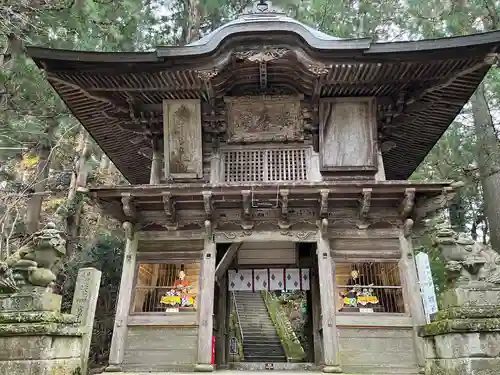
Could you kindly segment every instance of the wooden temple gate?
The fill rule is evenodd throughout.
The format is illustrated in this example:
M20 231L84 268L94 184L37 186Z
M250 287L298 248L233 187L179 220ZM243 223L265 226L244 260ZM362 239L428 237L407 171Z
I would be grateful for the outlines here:
M90 195L103 212L122 222L127 238L108 371L159 371L182 370L212 371L212 335L223 336L227 318L228 271L250 269L267 270L268 282L273 268L293 269L299 284L309 268L314 307L314 362L325 372L348 372L362 374L417 374L425 364L418 327L425 322L413 257L412 237L427 216L453 202L457 186L451 182L406 181L459 112L495 60L500 37L498 32L439 40L377 44L368 39L339 39L304 25L261 1L242 15L186 47L162 47L147 53L109 53L62 51L31 47L28 52L64 101L131 185L91 188ZM309 244L311 252L301 261L279 264L281 244ZM270 249L256 256L246 245L260 243ZM226 348L218 348L219 365L227 365ZM251 283L255 290L255 271Z

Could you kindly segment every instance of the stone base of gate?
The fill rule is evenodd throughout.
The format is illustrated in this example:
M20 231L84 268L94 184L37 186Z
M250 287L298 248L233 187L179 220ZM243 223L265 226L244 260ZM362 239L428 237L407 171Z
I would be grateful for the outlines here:
M74 316L50 311L12 312L0 312L0 374L25 375L81 375L82 333ZM24 298L24 296L16 296L15 298ZM42 298L50 299L49 295Z
M447 291L443 299L444 303L444 309L438 313L434 322L423 327L421 333L425 340L427 361L425 375L495 375L499 373L500 365L500 289L484 288L457 288Z

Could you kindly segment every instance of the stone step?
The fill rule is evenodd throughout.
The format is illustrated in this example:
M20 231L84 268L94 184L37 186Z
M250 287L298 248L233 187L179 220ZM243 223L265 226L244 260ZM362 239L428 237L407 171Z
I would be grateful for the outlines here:
M261 355L263 356L258 355L254 355L248 356L244 353L244 360L250 362L262 362L266 363L279 362L287 362L287 360L285 356L278 355L274 356L270 355Z
M265 355L270 354L274 355L274 354L282 356L285 354L283 348L279 347L272 348L260 347L247 347L245 345L243 349L246 356L246 354L251 355Z

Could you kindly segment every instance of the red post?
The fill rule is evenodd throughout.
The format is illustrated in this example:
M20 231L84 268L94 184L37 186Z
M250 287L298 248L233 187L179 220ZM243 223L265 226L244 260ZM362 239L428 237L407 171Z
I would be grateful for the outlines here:
M212 353L211 364L214 365L215 365L215 336L212 336Z

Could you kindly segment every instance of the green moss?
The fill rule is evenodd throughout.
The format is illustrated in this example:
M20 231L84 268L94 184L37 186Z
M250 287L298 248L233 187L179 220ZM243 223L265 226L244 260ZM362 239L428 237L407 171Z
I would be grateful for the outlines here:
M488 318L484 319L458 319L440 320L426 325L421 328L420 333L421 336L434 336L442 334L451 333L478 332L487 332L500 331L500 318Z
M69 324L73 324L77 323L77 319L73 316L68 314L64 314L53 312L11 312L7 313L0 313L0 325L4 324L23 323L54 323Z
M500 306L461 306L447 309L438 312L436 316L436 320L466 319L473 319L496 318L500 318Z
M282 345L288 360L292 362L300 362L304 360L305 354L303 349L299 342L286 338L288 337L287 333L283 327L279 324L277 316L279 312L282 307L279 301L271 298L269 293L263 291L262 293L270 317L281 340Z
M72 336L80 336L82 333L77 324L45 323L11 323L7 324L0 324L0 336L9 336L18 335L22 336L43 335Z

